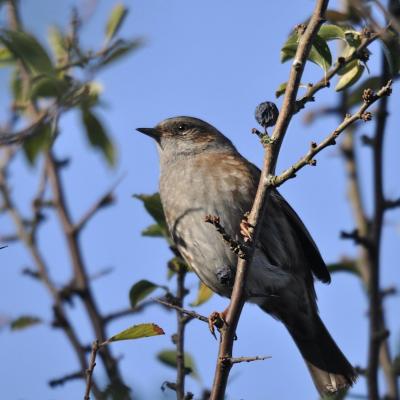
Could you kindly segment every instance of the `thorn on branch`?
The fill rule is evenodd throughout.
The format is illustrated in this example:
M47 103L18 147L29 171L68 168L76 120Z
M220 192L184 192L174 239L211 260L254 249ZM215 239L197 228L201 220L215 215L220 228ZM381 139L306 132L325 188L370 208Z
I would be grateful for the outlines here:
M154 301L163 305L169 308L171 308L181 312L192 318L198 319L199 320L208 324L208 318L204 316L199 314L196 312L191 310L187 310L181 307L164 300L160 299L154 299Z
M66 383L73 380L79 379L83 379L86 375L81 371L79 371L74 373L68 374L59 378L51 379L48 383L50 387L54 388L58 386L62 386Z
M205 222L213 225L220 234L225 242L229 245L231 251L238 255L239 258L246 259L247 255L247 250L246 246L238 241L234 240L225 230L223 226L221 225L219 216L206 215Z
M32 269L28 267L24 267L21 272L22 274L30 277L36 280L40 280L41 278L41 276L39 272Z
M367 238L360 235L358 231L358 229L354 229L354 230L350 232L342 231L340 233L340 237L343 239L348 239L352 240L357 244L361 245L365 247L369 247L370 243L368 239Z
M397 287L393 286L391 286L381 290L380 294L382 299L386 298L388 296L397 295L398 293Z
M400 207L400 197L399 199L393 200L386 200L384 203L384 208L387 210L393 209L399 207Z

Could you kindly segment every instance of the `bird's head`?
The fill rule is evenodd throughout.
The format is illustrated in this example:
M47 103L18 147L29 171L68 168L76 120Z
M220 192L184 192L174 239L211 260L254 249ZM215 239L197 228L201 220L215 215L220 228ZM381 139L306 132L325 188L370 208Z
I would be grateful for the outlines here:
M202 120L196 118L184 116L180 116L163 120L153 128L137 128L138 131L147 135L156 140L160 153L161 158L168 158L173 157L178 158L198 154L207 151L222 151L234 148L229 139L228 139L214 127L208 123Z

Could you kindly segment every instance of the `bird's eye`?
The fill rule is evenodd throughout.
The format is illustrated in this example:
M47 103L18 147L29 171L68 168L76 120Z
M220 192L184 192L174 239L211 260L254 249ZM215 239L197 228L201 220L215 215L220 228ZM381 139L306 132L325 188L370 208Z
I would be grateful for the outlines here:
M187 129L188 128L186 124L179 124L177 127L177 131L181 133L185 132Z

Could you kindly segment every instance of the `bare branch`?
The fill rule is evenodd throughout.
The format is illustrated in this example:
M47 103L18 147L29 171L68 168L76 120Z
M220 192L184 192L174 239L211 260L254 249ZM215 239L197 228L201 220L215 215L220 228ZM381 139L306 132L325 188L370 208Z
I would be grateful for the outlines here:
M192 310L187 310L181 307L161 299L154 299L154 301L163 305L169 308L175 309L192 318L197 319L208 324L209 321L208 318Z
M86 371L86 385L84 397L84 400L90 400L90 393L92 385L92 380L94 369L96 365L96 359L97 353L101 346L98 340L95 340L92 345L92 347L89 365L88 369Z
M86 225L93 216L101 209L112 204L114 200L113 193L124 177L123 175L97 200L81 218L75 225L73 228L77 233L81 232Z
M248 268L251 264L260 229L261 222L267 206L267 198L271 187L269 178L274 172L280 148L291 119L295 110L294 106L301 78L314 38L323 22L326 9L328 5L328 0L317 0L313 14L304 32L301 36L291 70L281 111L271 138L271 142L266 145L266 149L263 168L253 206L248 218L248 222L252 228L252 239L246 259L239 258L236 273L235 281L226 318L226 324L222 327L218 358L210 400L222 400L225 394L228 377L231 367L225 365L221 360L227 357L232 357L232 350L236 329L245 300L245 285Z
M377 93L370 98L365 100L357 112L352 115L347 114L340 125L326 137L320 144L312 143L308 152L308 153L289 168L276 177L271 178L271 184L277 187L289 179L295 176L295 173L307 165L313 165L313 157L325 148L332 145L336 144L336 140L340 134L356 121L362 120L367 121L371 119L371 115L365 111L378 100L391 94L391 88L392 82L390 79L386 85L381 88Z
M271 356L254 356L252 357L233 357L227 358L229 357L223 358L222 357L221 362L229 364L234 364L246 362L261 361L272 358Z
M73 380L79 379L83 379L85 376L84 372L80 371L78 371L73 373L65 375L59 378L56 378L52 379L48 382L49 386L53 388L55 387L64 385L64 384Z
M377 33L372 33L368 36L364 36L359 47L349 56L345 58L339 58L333 67L316 83L308 86L308 88L306 92L300 99L296 101L296 106L295 113L299 112L300 110L304 108L307 103L315 100L315 94L322 89L330 86L330 82L333 77L345 66L351 62L362 57L363 53L370 44L378 38L379 38L382 32L375 32Z

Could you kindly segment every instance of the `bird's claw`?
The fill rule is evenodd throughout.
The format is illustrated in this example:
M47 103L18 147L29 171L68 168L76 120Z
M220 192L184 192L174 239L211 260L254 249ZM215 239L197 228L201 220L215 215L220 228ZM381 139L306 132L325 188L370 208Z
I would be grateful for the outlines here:
M211 333L216 340L217 338L215 332L215 326L219 331L226 322L225 319L225 314L220 312L214 311L208 318L208 325Z

